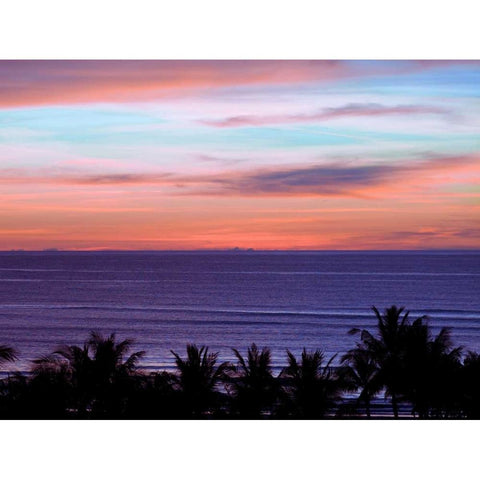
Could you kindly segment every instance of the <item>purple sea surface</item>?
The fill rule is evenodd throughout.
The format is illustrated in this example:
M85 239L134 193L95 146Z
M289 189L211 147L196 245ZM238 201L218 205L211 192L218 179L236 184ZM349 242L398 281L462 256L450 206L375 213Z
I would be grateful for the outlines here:
M183 353L187 342L209 345L223 360L233 360L232 347L243 350L253 342L271 347L275 366L284 365L286 348L298 353L304 347L324 350L327 356L344 352L356 342L347 332L353 327L374 328L375 318L369 307L374 305L381 309L392 304L404 306L411 311L411 317L427 314L435 333L442 327L451 327L454 341L468 349L480 350L480 252L441 251L419 252L0 252L0 342L15 347L21 354L15 368L28 370L31 360L49 352L61 344L82 344L92 329L107 334L115 332L120 340L127 336L136 340L135 348L148 351L141 364L148 369L170 367L174 364L170 349Z

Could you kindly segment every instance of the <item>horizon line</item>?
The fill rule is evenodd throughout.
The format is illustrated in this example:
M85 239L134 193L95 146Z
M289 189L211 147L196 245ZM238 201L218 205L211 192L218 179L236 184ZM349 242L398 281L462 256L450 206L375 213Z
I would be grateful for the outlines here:
M205 253L251 253L274 252L303 253L326 252L480 252L480 248L426 248L408 249L404 248L390 249L262 249L234 247L232 248L221 248L177 249L116 249L112 248L90 249L72 249L50 248L34 250L32 249L16 249L0 250L0 253L86 253L90 252L94 253L109 252L134 252L185 253L192 253L196 252Z

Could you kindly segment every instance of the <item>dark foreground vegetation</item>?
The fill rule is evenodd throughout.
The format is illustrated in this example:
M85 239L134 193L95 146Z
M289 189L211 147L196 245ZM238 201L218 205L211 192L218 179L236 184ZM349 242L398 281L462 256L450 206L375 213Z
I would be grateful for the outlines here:
M390 415L396 418L406 411L408 418L480 418L480 355L452 345L448 329L443 329L434 337L425 316L411 321L405 309L392 306L381 313L373 307L378 322L375 332L355 329L349 332L356 340L356 345L340 358L325 358L322 351L303 351L299 357L286 350L287 365L276 378L272 372L270 349L252 345L244 352L233 349L237 362L233 364L219 361L218 354L203 346L187 345L185 354L173 352L177 368L176 374L166 372L144 373L137 367L144 351L131 352L132 340L117 341L114 334L105 337L93 331L84 346L62 346L47 356L35 360L28 375L12 374L0 382L0 418L8 419L265 419L373 418L375 413L372 403L377 398L385 398L391 404ZM18 354L10 347L0 346L0 363L14 362ZM333 368L334 359L339 360Z

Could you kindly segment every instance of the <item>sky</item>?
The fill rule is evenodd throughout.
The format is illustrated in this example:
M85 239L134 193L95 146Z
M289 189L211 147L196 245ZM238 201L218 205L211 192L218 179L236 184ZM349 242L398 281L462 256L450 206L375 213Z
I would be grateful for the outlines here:
M0 61L0 250L20 249L35 250L54 248L69 250L122 249L227 249L232 248L322 250L480 248L480 62L466 61Z

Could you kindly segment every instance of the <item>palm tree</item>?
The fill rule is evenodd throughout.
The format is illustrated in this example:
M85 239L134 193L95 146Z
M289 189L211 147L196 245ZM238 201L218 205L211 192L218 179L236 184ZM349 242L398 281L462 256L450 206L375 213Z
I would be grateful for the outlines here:
M33 366L31 370L32 375L30 379L27 379L26 388L27 418L31 415L35 418L52 419L67 418L69 410L76 404L75 400L74 389L72 379L72 371L67 361L55 354L49 354L41 357L33 361Z
M453 348L453 343L451 340L450 329L444 327L429 345L429 352L430 378L435 379L436 388L433 391L432 399L438 398L440 402L440 406L443 410L445 416L449 416L452 412L457 417L459 404L458 400L460 388L459 381L459 375L461 368L461 360L463 347L459 347Z
M339 373L346 385L346 389L352 391L359 391L357 402L365 405L367 417L370 418L371 414L370 408L371 402L377 393L381 390L381 386L378 380L378 372L376 363L370 352L361 346L350 350L341 358L342 366Z
M114 333L107 337L103 337L100 333L92 331L87 344L93 354L91 371L95 396L94 409L98 415L119 415L132 384L133 376L136 370L139 360L145 355L145 351L138 351L128 355L133 343L133 339L126 339L120 342L116 342L116 338Z
M17 372L0 381L0 418L5 419L20 419L24 420L32 417L32 410L30 406L32 403L31 393L28 387L29 380L27 376Z
M94 363L90 355L90 349L87 342L81 347L74 345L63 345L53 353L68 365L69 378L73 392L73 401L80 417L85 416L95 395L94 370Z
M186 350L187 356L184 360L177 353L172 350L171 352L175 358L176 365L179 371L178 386L181 396L182 403L185 410L186 414L195 418L209 412L211 408L215 406L218 395L216 388L219 383L226 378L227 373L230 367L228 362L224 362L217 366L218 352L209 354L208 347L204 346L199 348L194 344L187 344Z
M378 370L377 375L378 382L385 387L385 395L391 398L393 413L395 418L398 418L398 402L402 389L402 358L405 347L405 343L406 333L410 324L408 319L409 315L408 311L404 313L404 307L399 308L394 305L386 309L382 315L374 305L372 309L377 319L377 335L375 336L367 330L352 329L349 333L354 334L360 333L360 342L356 347L366 350L375 362ZM421 316L419 320L425 318Z
M464 415L469 419L480 419L480 354L469 350L465 356L461 370L461 390L462 394L461 405Z
M0 381L0 411L5 409L3 404L16 403L18 406L18 402L11 402L11 400L14 395L12 395L12 387L14 388L21 382L17 382L17 375L14 375L13 381L9 376L5 379ZM8 362L12 362L17 359L17 355L16 351L12 348L5 345L0 345L0 366ZM8 411L10 406L9 404L6 410ZM25 379L22 377L22 381Z
M100 383L111 383L115 378L128 376L134 372L140 359L145 355L145 351L138 351L131 354L125 358L131 348L134 341L131 339L126 339L120 342L116 342L115 334L113 332L109 337L104 337L98 332L92 331L87 344L91 349L93 354L93 367L95 375Z
M420 418L427 418L435 411L437 416L448 413L453 407L454 400L452 393L457 390L451 383L454 379L454 371L460 367L461 346L453 349L449 329L443 327L437 336L433 337L425 316L416 319L411 325L407 322L403 336L403 345L401 353L401 390L404 397L412 403L414 413L418 413Z
M63 345L51 354L34 361L33 373L39 383L42 378L44 384L53 382L67 384L70 395L70 408L76 409L78 416L83 416L90 410L94 416L118 416L127 395L138 362L145 352L139 351L127 356L133 342L130 338L118 343L114 334L104 338L99 332L92 331L86 343L81 347L73 345Z
M232 385L234 393L234 409L243 418L260 418L263 410L272 406L276 396L277 390L277 386L275 380L272 375L271 358L271 351L266 347L260 351L254 342L252 344L247 350L247 355L245 359L237 349L232 349L238 361L237 365L233 369L235 376L232 380Z
M7 362L12 362L16 360L17 359L17 355L16 351L12 348L5 345L0 345L0 365Z
M296 418L305 419L315 419L324 417L328 410L334 406L336 402L340 397L340 386L339 379L333 372L330 366L335 357L331 357L325 366L322 365L324 361L324 354L319 349L309 354L304 347L302 352L300 361L287 349L288 365L281 372L280 377L288 382L285 388L287 395L287 411Z

